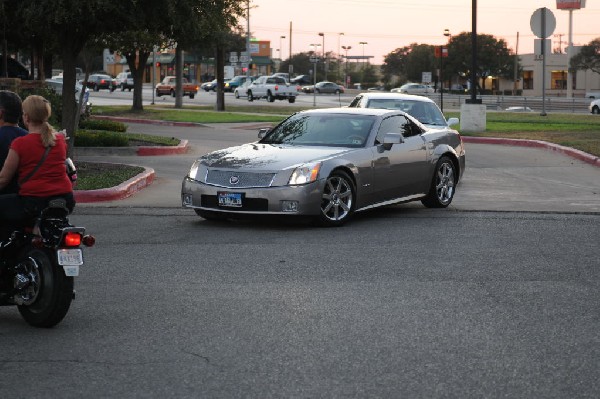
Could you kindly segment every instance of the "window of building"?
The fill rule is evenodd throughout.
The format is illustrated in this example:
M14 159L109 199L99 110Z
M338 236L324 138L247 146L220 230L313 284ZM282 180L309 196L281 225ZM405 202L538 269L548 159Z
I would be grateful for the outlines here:
M533 71L523 71L523 89L526 90L533 90L534 86L533 85Z
M552 71L551 74L551 89L555 89L560 90L566 89L567 85L567 71L559 70L561 71Z

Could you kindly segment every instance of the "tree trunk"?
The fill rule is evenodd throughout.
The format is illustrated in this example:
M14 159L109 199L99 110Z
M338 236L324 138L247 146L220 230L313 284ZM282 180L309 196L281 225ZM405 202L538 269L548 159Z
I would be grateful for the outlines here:
M223 90L224 86L224 52L223 48L221 44L217 44L215 52L215 64L217 84L216 92L217 94L217 99L215 107L216 111L225 111L224 92Z
M182 94L183 88L183 51L179 45L176 47L175 60L175 71L176 81L175 90L176 94L175 103L175 108L179 108L179 109L183 108L183 92Z
M137 55L137 63L136 60L136 50L125 53L127 60L128 66L134 80L133 101L131 111L134 112L143 112L143 98L142 94L143 84L143 77L146 63L149 57L150 53L149 51L140 51Z

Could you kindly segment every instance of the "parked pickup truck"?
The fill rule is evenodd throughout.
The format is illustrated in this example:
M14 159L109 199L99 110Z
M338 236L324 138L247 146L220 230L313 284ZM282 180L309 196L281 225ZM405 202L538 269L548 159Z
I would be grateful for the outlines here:
M157 83L155 90L157 95L155 96L170 95L174 98L176 94L175 92L176 80L176 76L166 76L161 83ZM190 99L193 99L198 92L198 85L194 84L188 82L186 78L183 78L182 85L183 96L189 96Z
M283 77L275 76L263 76L258 78L253 82L250 85L247 90L247 95L248 101L252 101L256 99L266 98L268 102L273 102L276 100L283 100L287 99L290 103L294 103L298 94L298 87L294 85L290 85Z

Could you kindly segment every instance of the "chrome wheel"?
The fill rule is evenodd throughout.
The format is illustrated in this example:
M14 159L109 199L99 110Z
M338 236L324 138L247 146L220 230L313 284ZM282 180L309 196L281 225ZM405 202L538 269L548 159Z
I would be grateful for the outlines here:
M444 162L440 167L437 172L436 183L436 190L439 202L443 204L448 204L451 202L454 192L455 183L454 176L454 168L451 162Z
M321 207L321 220L327 225L340 225L346 221L354 210L354 187L352 181L346 173L337 170L327 179L322 196Z
M426 206L432 208L443 208L448 206L452 201L455 191L455 186L457 182L456 178L455 165L449 157L444 156L437 161L429 192L426 197L422 199L422 203Z
M40 280L41 282L39 267L35 259L29 257L18 265L17 273L14 278L14 288L18 290L18 293L14 296L14 300L17 305L25 305L27 306L33 304L36 300L40 291Z

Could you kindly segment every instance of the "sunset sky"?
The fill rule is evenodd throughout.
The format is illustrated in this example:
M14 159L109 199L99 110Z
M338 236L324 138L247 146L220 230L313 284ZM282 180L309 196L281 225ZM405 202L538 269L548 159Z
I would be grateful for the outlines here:
M253 36L260 40L270 40L274 58L279 58L280 42L283 59L289 58L290 21L292 25L292 53L310 51L314 43L322 44L323 37L318 36L319 31L325 33L325 51L346 54L338 46L352 46L347 55L373 55L371 62L378 64L383 63L383 56L397 48L416 43L441 45L448 39L443 35L445 29L449 29L450 33L470 32L472 24L471 11L472 0L250 0L250 30ZM569 22L569 12L557 9L555 0L477 0L477 32L489 34L507 41L508 47L515 50L519 33L518 54L532 53L535 36L531 31L530 22L531 16L536 9L546 7L551 10L556 19L556 28L552 37L552 47L565 47L568 40ZM573 11L573 44L583 45L600 36L600 0L587 0L585 9ZM245 26L246 21L239 20Z

